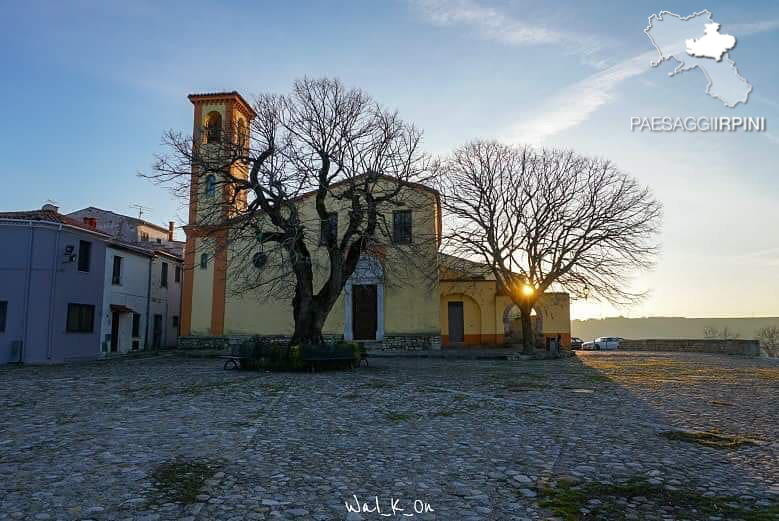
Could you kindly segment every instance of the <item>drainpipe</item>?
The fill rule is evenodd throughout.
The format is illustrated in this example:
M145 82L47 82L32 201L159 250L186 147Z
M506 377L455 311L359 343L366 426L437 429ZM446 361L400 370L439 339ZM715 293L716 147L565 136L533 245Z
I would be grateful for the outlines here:
M153 255L149 260L148 278L147 285L146 308L145 328L144 345L144 351L148 350L148 339L150 316L151 290L151 283L152 277Z
M57 275L58 271L58 265L61 237L63 230L63 226L60 224L57 229L54 251L54 255L52 257L52 271L49 298L49 312L47 338L47 359L52 359L52 332L54 319Z
M23 363L25 357L24 355L27 349L28 339L28 318L30 315L30 310L29 308L30 302L32 264L32 259L34 243L34 233L35 229L31 220L27 222L30 230L29 241L26 276L25 299L24 303L23 332L23 340L22 347L20 350L18 363Z

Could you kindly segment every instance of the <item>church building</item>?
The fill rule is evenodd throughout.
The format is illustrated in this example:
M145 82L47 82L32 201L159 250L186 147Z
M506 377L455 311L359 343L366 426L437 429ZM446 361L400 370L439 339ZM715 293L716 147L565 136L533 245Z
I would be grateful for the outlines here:
M365 342L370 349L439 349L443 347L494 346L517 341L516 309L507 295L500 295L494 279L483 275L474 276L466 261L439 253L443 224L439 194L433 188L417 185L403 188L404 196L414 203L407 209L386 208L386 220L396 223L391 233L403 236L389 238L387 247L402 247L403 243L414 241L430 246L418 248L419 264L431 266L432 279L420 270L404 277L401 284L393 274L398 271L390 255L364 255L324 324L323 333L327 338ZM184 227L186 235L185 264L182 293L181 345L224 345L232 339L256 335L289 338L294 328L291 299L250 292L233 292L236 264L230 261L226 230L205 233L199 224L209 199L218 195L214 180L193 173L190 190L189 225ZM248 128L256 113L238 92L192 94L188 97L194 107L194 135L207 137L221 128ZM570 344L569 298L565 293L552 293L541 296L534 320L538 335L561 339L564 347ZM298 198L299 211L316 219L314 193ZM307 245L313 257L327 261L326 249L313 240ZM347 207L334 213L334 219L347 221ZM246 176L245 165L235 165L235 176Z

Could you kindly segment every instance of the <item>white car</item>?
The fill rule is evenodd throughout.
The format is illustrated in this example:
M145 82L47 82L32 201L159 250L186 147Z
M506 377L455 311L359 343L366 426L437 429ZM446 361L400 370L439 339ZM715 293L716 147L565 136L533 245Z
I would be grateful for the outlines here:
M582 350L615 350L619 348L622 338L618 337L599 337L590 342L586 342L582 344Z

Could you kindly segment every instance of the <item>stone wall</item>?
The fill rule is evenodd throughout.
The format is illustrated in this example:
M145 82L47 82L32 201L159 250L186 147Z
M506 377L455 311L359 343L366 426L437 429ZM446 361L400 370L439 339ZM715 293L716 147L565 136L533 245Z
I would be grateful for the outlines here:
M376 346L377 349L388 351L414 351L437 350L441 350L441 337L438 335L422 335L411 334L407 335L385 335L383 342L374 344L381 344L381 346Z
M386 335L383 341L365 342L367 350L398 351L441 350L441 337L436 335ZM250 338L252 335L232 335L228 336L187 336L179 337L177 348L182 349L198 349L221 350L229 351L232 345L237 345ZM286 344L290 337L289 336L263 336L272 344ZM337 335L324 335L326 342L334 342L343 340L343 336Z
M754 356L758 356L760 352L759 343L755 340L743 340L737 339L731 340L709 339L645 339L641 340L623 340L620 344L620 350L657 351L686 352L692 352Z

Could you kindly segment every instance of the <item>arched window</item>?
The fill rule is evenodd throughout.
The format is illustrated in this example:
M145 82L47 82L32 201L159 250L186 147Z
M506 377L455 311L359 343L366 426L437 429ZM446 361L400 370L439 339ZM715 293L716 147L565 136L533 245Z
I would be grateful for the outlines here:
M207 253L203 253L200 257L200 268L203 269L207 269L208 265L208 255Z
M236 122L237 144L243 148L247 143L248 133L248 128L246 123L244 119L239 117Z
M212 174L206 175L205 189L205 193L206 197L212 197L215 195L216 187L216 177Z
M206 118L206 143L220 143L222 134L222 118L220 113L216 111L210 111Z

